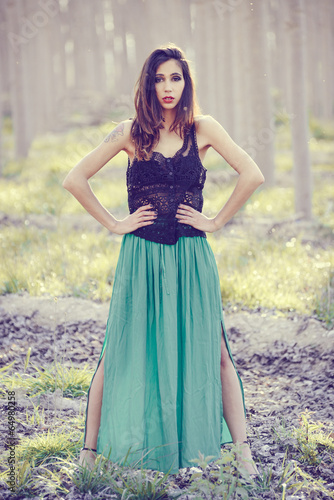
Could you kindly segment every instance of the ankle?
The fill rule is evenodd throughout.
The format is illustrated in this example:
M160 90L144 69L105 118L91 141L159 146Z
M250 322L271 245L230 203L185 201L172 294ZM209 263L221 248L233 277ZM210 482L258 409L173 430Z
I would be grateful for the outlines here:
M97 453L97 450L93 448L84 446L80 451L90 451L96 453Z
M234 444L239 445L243 445L247 444L246 445L250 446L250 441L249 443L248 439L242 441L240 440L241 441L237 440L234 443Z

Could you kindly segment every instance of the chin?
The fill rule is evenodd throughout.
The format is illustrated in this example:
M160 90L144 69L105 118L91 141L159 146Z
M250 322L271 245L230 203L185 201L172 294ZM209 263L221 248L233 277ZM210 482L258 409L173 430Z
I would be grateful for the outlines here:
M168 110L169 109L174 109L176 107L178 103L173 103L175 102L168 104L167 104L163 102L162 101L161 105L164 109Z

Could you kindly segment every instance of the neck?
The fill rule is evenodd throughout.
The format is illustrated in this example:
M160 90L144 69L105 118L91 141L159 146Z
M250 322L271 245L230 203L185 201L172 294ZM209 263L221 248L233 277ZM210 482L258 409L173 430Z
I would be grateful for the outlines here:
M162 117L163 115L164 123L164 128L168 131L170 127L174 121L176 113L176 111L174 110L163 110Z

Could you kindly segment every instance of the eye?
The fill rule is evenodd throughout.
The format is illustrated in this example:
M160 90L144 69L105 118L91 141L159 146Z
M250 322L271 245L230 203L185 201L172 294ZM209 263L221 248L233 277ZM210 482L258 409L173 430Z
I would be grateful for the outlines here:
M181 79L182 78L178 76L174 76L176 77L173 77L173 81L180 81Z
M158 83L162 81L163 79L160 77L155 77L155 83Z

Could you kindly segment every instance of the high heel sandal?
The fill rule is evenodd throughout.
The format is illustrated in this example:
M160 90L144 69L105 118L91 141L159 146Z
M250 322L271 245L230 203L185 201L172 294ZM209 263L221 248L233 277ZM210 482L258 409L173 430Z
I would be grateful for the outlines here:
M256 465L253 459L252 458L253 465L254 463L253 467L255 468L256 472L252 473L249 474L250 478L255 479L259 476L259 473L258 473ZM247 444L249 447L250 449L250 444L248 440L247 439L243 441L239 444Z
M84 466L82 467L87 467L91 470L93 470L97 451L96 449L84 446L80 451L79 465ZM94 460L93 457L90 455L83 455L82 457L81 452L84 451L90 451L94 453Z
M82 447L80 451L89 450L87 451L92 451L96 453L97 453L97 450L92 448L86 447Z

